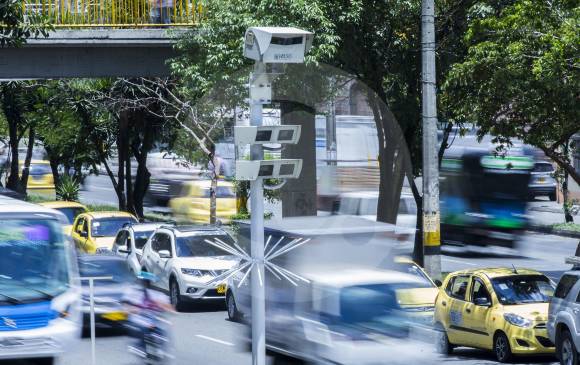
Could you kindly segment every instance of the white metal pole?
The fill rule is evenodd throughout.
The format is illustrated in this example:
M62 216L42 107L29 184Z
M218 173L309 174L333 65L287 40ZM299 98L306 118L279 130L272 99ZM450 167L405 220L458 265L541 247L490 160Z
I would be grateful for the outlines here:
M422 0L422 86L423 152L423 241L424 265L426 270L433 279L441 279L440 232L439 187L437 127L435 48L435 29L434 25L435 17L434 0Z
M264 225L263 184L262 177L250 182L251 231L251 255L254 263L251 275L251 310L252 318L251 322L252 328L252 365L265 365L265 304L264 259ZM251 101L250 120L252 126L262 126L262 105L257 101ZM263 160L263 150L261 145L251 145L251 160ZM265 72L265 65L260 62L256 62L251 79Z
M94 279L90 277L89 282L90 308L90 320L91 342L91 353L92 365L96 365L96 353L95 322L94 298Z

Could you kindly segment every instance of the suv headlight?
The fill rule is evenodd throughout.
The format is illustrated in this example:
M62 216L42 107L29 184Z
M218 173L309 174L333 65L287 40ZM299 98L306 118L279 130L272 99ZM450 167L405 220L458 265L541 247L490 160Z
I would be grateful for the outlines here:
M513 313L505 313L504 315L504 319L509 323L516 326L521 327L525 327L523 328L529 327L532 325L532 321L521 316Z
M196 269L182 268L181 267L181 272L184 274L193 276L197 277L201 277L205 275L204 274L201 270Z

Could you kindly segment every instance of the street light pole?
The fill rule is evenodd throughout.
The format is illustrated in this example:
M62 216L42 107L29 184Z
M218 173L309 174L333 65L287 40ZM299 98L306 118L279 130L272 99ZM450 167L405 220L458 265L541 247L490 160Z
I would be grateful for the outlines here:
M264 222L263 179L259 178L250 182L251 231L251 255L253 262L253 267L251 275L251 311L252 317L251 321L252 341L252 365L265 365L265 298L264 253ZM251 100L250 125L260 127L262 124L262 118L263 106L259 101ZM252 160L263 160L263 150L262 146L258 144L253 144L250 151ZM261 62L256 62L250 82L254 80L259 76L265 73L265 64Z
M431 277L441 279L440 235L439 185L437 135L436 79L435 56L435 30L434 23L435 19L434 0L422 0L422 111L423 133L422 138L423 158L423 248L425 269Z

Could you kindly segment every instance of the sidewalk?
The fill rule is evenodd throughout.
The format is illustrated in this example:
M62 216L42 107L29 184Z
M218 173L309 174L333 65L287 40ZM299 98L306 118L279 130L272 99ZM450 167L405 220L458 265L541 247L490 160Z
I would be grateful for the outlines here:
M555 224L565 223L565 219L562 204L545 200L539 200L539 199L529 203L528 214L530 217L531 231L534 231L575 238L580 238L580 232L562 229L555 229L551 226ZM576 224L580 224L580 215L574 216L574 221Z

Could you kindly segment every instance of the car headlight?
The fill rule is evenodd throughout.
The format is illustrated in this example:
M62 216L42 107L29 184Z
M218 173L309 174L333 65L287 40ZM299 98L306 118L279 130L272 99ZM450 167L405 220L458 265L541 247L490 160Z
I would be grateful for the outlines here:
M516 314L512 313L505 313L504 315L504 319L509 323L516 326L521 327L529 327L532 325L532 321Z
M201 277L205 275L204 274L201 270L196 269L182 268L181 271L184 274L193 276L197 277Z

